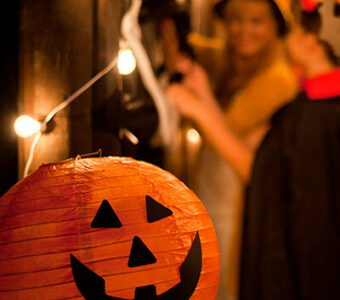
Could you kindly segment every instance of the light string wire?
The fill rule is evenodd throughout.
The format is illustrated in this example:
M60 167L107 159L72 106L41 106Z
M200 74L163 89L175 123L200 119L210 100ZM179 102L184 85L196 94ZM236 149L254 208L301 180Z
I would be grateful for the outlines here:
M34 152L37 145L41 136L41 132L39 131L35 136L32 142L30 149L29 155L25 166L23 178L24 177L28 176L27 175L31 164L34 156Z
M88 89L96 82L108 73L112 69L116 66L118 60L118 56L112 60L110 64L106 66L103 70L98 73L85 84L56 107L48 114L42 123L42 128L46 128L48 122L60 111L66 107L78 97ZM25 167L23 177L25 177L28 175L29 169L33 159L35 150L41 137L41 130L35 136L32 142L28 158Z
M123 17L121 23L121 27L122 35L128 43L136 58L137 67L141 75L142 81L144 85L149 92L153 100L159 116L159 123L157 135L159 139L158 143L169 146L175 135L178 125L179 116L173 105L171 103L165 96L153 71L150 61L141 41L141 30L138 21L142 0L132 0L131 6L127 12ZM109 65L95 76L92 79L50 112L42 123L42 128L46 128L47 124L54 116L58 112L67 106L81 94L94 84L98 80L110 71L118 62L118 57L116 57ZM36 135L32 143L28 160L25 168L24 177L27 176L34 154L35 149L41 136L41 132L36 134Z
M116 66L118 60L117 56L116 58L112 60L112 62L108 65L101 71L97 74L84 85L80 88L63 102L56 107L48 114L43 123L46 127L46 125L54 116L54 115L67 106L74 100L89 88L97 81L104 76L112 69Z

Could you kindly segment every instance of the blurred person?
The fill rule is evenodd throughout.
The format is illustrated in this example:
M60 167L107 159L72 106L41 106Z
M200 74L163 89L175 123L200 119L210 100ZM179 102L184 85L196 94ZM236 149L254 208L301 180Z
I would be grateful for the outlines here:
M289 1L255 0L224 0L218 2L215 7L215 11L223 22L227 40L222 61L220 55L216 64L210 66L209 79L200 77L202 72L197 65L186 57L179 58L177 66L185 76L183 84L202 94L203 98L207 100L215 96L204 95L207 86L211 83L215 86L214 92L223 111L224 119L234 134L244 142L251 151L255 150L269 126L269 121L273 113L293 98L297 90L297 81L287 61L282 42L282 38L287 31L289 14ZM213 221L219 241L221 252L222 267L220 289L218 299L224 300L237 294L237 270L240 223L242 210L243 184L228 162L223 159L208 142L204 144L198 160L193 188L206 207Z
M240 290L240 299L264 300L297 299L340 299L340 262L338 254L340 250L340 216L339 211L340 189L339 183L340 173L340 69L336 63L335 57L328 45L319 38L321 19L317 11L302 12L287 39L287 45L292 60L301 68L304 79L302 83L303 91L290 103L276 113L272 119L271 127L256 152L251 151L247 145L235 135L226 122L223 114L216 103L203 72L201 78L205 78L205 97L182 85L173 85L167 91L169 96L182 113L196 122L209 141L243 178L249 182L246 196L243 232Z

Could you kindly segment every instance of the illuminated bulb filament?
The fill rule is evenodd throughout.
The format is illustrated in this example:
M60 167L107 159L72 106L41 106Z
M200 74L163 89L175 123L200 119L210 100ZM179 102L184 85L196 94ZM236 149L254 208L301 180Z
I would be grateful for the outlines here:
M41 123L27 115L20 115L16 120L14 124L14 128L17 135L24 138L29 137L38 132L41 130Z
M198 131L193 128L191 128L187 131L186 136L188 141L194 144L198 144L201 140L200 133L199 135Z
M136 66L136 60L133 53L130 49L122 49L119 51L118 62L118 69L120 74L123 75L128 75L132 73L135 70Z

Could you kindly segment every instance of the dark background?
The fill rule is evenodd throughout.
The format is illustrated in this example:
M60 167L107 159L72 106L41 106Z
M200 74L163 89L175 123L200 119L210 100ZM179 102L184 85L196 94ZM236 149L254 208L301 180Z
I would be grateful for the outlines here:
M0 99L1 103L0 116L0 156L1 162L0 181L0 197L21 178L31 142L30 139L18 139L14 133L13 124L16 117L20 114L26 113L36 118L44 118L50 110L75 91L107 65L118 52L118 43L120 36L120 22L123 15L128 8L129 2L124 0L101 1L95 0L57 1L35 0L7 0L0 3L1 19L1 62ZM129 156L162 166L162 149L150 147L150 141L158 125L158 116L152 100L144 88L137 71L124 79L115 70L111 71L68 107L55 116L56 127L51 133L43 135L38 144L30 172L37 168L43 163L50 163L96 151L100 148L104 156L110 155ZM142 24L146 39L143 43L148 51L157 40L157 20L146 17ZM139 145L134 145L119 135L119 128L127 128L139 138ZM42 88L47 91L46 97L40 95ZM123 100L127 93L129 101ZM132 110L128 107L138 107Z
M12 0L8 1L1 1L0 7L1 37L0 72L0 132L0 158L1 162L0 175L0 196L17 181L17 139L12 128L13 122L17 112L17 99L18 77L18 35L19 30L18 23L18 0Z

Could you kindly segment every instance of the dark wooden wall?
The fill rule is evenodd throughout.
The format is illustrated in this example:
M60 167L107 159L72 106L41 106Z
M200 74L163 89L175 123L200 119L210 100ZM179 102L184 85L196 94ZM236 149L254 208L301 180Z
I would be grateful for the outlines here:
M38 0L20 0L20 12L19 16L20 30L19 65L19 112L29 114L38 119L43 119L47 113L84 84L99 71L106 67L117 54L118 50L120 33L120 22L129 2L122 0L56 0L52 1ZM112 130L107 122L101 127L96 126L93 116L113 94L117 89L120 78L115 68L90 89L74 101L70 106L55 116L55 128L52 132L43 135L38 145L31 169L33 170L43 163L55 162L102 148L105 155L122 155L121 144L116 130ZM22 174L27 158L32 139L25 140L19 139L19 175Z
M1 60L5 63L1 70L1 154L2 166L0 176L2 182L1 194L22 177L33 138L24 139L16 137L12 129L13 121L17 115L26 114L42 121L50 111L87 82L96 74L108 65L119 53L120 25L122 17L130 5L130 0L13 0L0 2L5 8L1 9L2 35ZM150 147L150 140L157 127L158 117L152 100L143 87L137 71L126 77L120 76L115 68L78 98L68 107L57 114L54 118L54 130L42 136L36 149L30 172L38 168L41 164L55 162L102 149L104 155L117 155L130 156L161 165L162 149ZM152 57L157 57L157 24L152 20L146 20L142 25L144 42ZM133 145L118 134L121 127L129 129L141 139L139 145ZM128 100L122 101L124 94ZM132 110L128 107L139 107Z
M20 25L19 70L19 112L28 114L38 119L42 119L56 106L91 78L93 71L93 12L94 0L78 0L74 1L60 0L54 1L32 0L21 0L19 20ZM32 169L35 169L44 162L55 162L66 158L75 153L78 149L72 149L72 144L86 152L91 150L90 117L91 90L81 96L68 108L57 114L54 120L56 125L54 131L42 136L37 148L35 158L32 164ZM32 139L19 139L19 172L22 173ZM72 143L74 137L77 141Z

